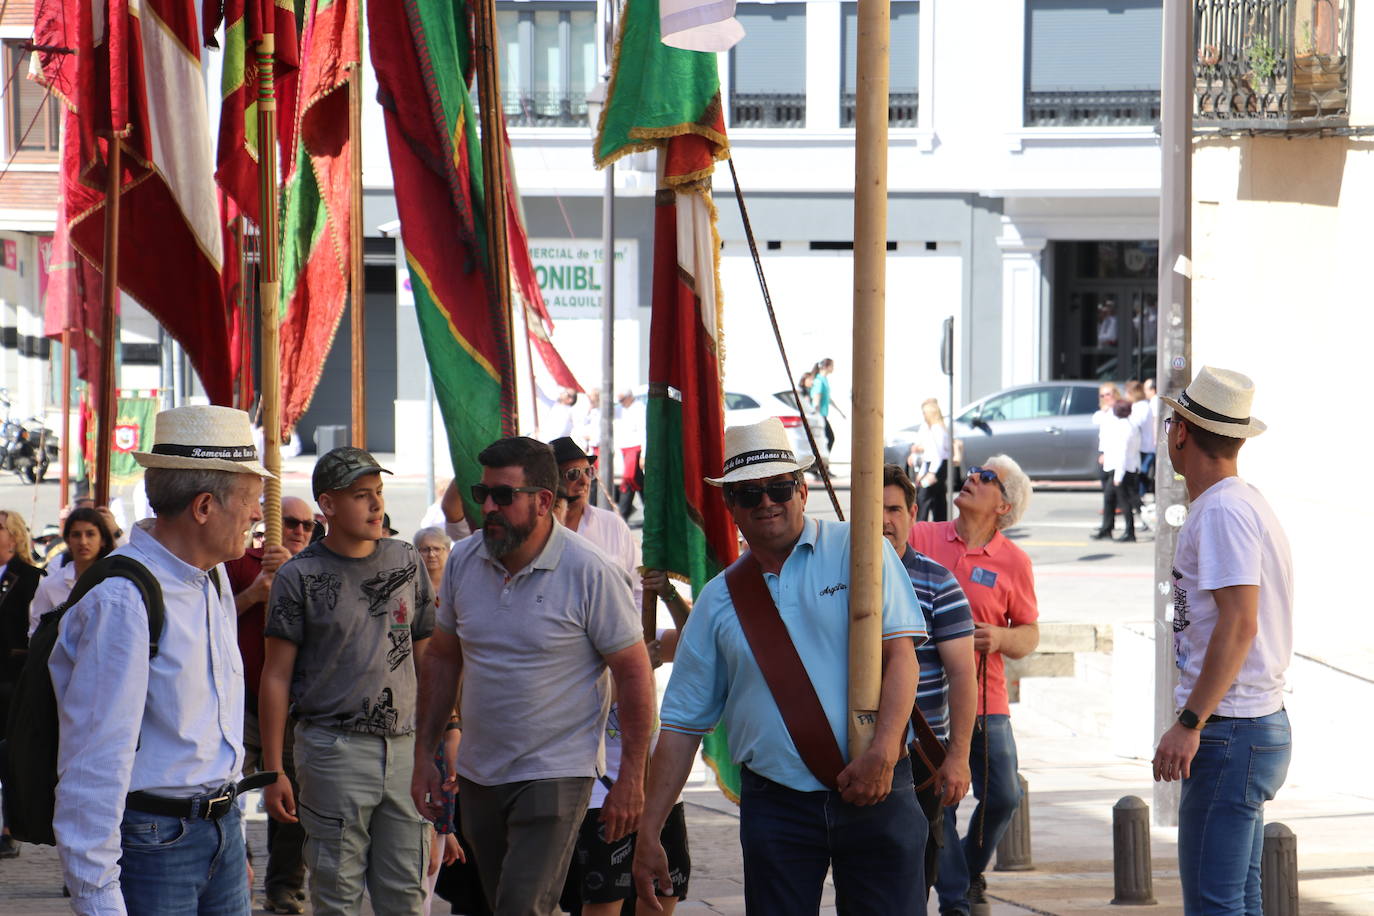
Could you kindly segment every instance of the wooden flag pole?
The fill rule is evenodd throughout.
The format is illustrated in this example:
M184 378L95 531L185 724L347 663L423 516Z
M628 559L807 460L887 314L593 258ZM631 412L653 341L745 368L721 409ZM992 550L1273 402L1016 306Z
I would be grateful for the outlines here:
M501 374L503 401L510 406L509 416L503 416L504 435L517 435L519 427L515 380L514 318L512 313L511 278L506 215L506 186L504 140L502 127L499 67L496 45L496 19L495 0L480 0L476 7L475 36L484 192L484 212L488 238L487 266L495 295L494 314L503 316L507 367Z
M260 227L260 295L262 315L261 373L262 399L261 419L264 436L264 465L275 477L266 478L264 490L265 545L280 546L282 534L281 511L281 421L279 281L278 264L279 234L276 109L274 78L275 35L265 31L257 47L259 86L258 108L259 190L262 217Z
M59 442L60 448L60 508L64 509L70 504L70 461L72 374L72 360L70 310L70 291L64 306L64 314L61 338L63 368L62 395L62 430Z
M882 481L886 226L887 207L889 0L861 0L858 5L857 90L855 168L852 441L849 681L848 757L855 759L872 745L881 690L882 588Z
M350 322L352 346L351 381L352 385L351 442L354 447L366 449L367 445L365 307L366 298L363 241L363 205L361 127L362 98L361 65L351 69L348 79L350 166L350 279L349 284ZM362 13L361 1L358 6L360 20ZM364 47L360 37L359 48Z
M98 411L94 498L97 506L108 506L110 498L110 454L117 403L115 369L115 348L119 345L116 321L116 303L118 295L119 221L121 191L122 145L118 137L111 134L107 146L107 177L104 219L102 309L102 336L100 376L101 381Z

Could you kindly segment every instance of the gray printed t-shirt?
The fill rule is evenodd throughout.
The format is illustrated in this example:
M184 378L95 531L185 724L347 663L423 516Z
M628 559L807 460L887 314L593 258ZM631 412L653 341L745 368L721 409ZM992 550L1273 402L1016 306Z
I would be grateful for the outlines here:
M272 585L265 636L289 640L299 646L290 689L291 716L302 721L376 735L402 735L414 732L417 682L412 645L431 636L434 623L434 602L431 584L412 545L398 540L381 539L372 555L365 558L347 558L331 552L322 541L308 546L280 568Z
M485 786L535 779L597 776L610 697L609 678L603 657L642 641L639 619L632 603L630 577L589 541L556 523L543 550L530 564L513 575L488 555L481 532L458 543L450 554L443 581L437 626L458 636L463 657L462 734L457 763L459 775Z

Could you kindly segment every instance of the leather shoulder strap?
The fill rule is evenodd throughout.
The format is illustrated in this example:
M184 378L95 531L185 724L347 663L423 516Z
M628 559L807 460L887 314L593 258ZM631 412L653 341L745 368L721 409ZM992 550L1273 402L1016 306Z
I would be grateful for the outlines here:
M820 782L832 790L837 790L837 778L845 763L821 702L766 585L761 567L751 553L747 551L725 571L725 580L738 618L747 641L782 716L790 736L803 761Z

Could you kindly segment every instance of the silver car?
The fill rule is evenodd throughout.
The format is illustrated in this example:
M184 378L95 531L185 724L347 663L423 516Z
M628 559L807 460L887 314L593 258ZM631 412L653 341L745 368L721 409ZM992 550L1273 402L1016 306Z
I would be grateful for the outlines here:
M980 465L994 454L1007 454L1016 460L1032 480L1098 480L1100 471L1097 459L1098 431L1091 418L1098 408L1097 393L1101 382L1093 380L1064 380L1015 386L990 394L966 407L955 419L954 434L962 446L962 468ZM918 424L888 436L884 460L904 466L922 425Z

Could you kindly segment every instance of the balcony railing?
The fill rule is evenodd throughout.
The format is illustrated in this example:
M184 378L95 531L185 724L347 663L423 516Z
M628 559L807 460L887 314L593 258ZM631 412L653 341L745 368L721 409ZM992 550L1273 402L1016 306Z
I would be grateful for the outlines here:
M1195 124L1200 127L1248 130L1287 130L1345 126L1349 118L1349 37L1352 0L1195 0Z
M1029 127L1150 125L1158 122L1160 114L1160 91L1151 89L1133 90L1105 90L1031 91L1026 92L1024 123Z
M891 92L889 96L888 119L889 127L916 127L918 122L918 105L919 95L915 92ZM841 95L841 128L851 128L855 127L857 98L856 93L846 92Z
M588 119L585 93L551 92L524 92L517 90L509 90L502 93L504 109L508 125L514 127L588 127Z
M806 98L804 93L731 93L731 126L739 128L805 128Z

